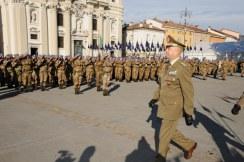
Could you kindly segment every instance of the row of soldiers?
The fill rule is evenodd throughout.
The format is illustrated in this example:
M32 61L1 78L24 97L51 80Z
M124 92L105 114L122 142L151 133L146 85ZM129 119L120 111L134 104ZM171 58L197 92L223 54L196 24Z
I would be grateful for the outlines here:
M227 59L210 61L205 58L201 61L197 59L186 60L188 61L191 66L191 68L193 76L196 75L201 75L203 80L207 80L207 76L211 75L215 78L220 77L220 79L225 80L226 80L227 76L228 75L232 76L233 74L233 73L237 72L238 68L238 63L232 59L232 60ZM239 64L240 74L241 72L241 77L244 77L244 62L240 62Z
M109 94L108 86L111 79L115 79L117 81L121 81L125 80L128 82L133 81L135 82L140 81L157 80L161 69L166 62L167 64L167 59L163 58L157 58L153 57L149 58L129 57L123 58L113 58L109 56L87 57L77 56L73 58L67 56L66 58L53 56L38 56L31 57L30 55L16 56L15 57L9 56L0 59L0 82L1 86L8 85L8 87L13 87L27 91L36 89L39 83L41 90L45 90L48 85L54 87L58 85L60 89L64 88L69 85L74 84L75 94L80 94L80 87L81 83L86 82L88 86L92 86L92 82L96 80L97 91L102 91L105 96ZM236 71L237 65L233 60L229 61L230 60L209 61L205 59L202 62L196 59L186 60L189 64L193 75L202 75L204 80L208 75L212 75L216 78L219 73L221 78L225 80L228 72L232 75ZM244 63L240 63L241 72L241 76L244 76Z
M44 91L48 85L55 87L57 83L60 89L64 88L70 84L74 84L75 94L79 94L80 90L80 85L84 80L90 87L95 79L97 90L99 91L103 90L104 95L108 95L108 89L109 81L114 78L117 81L123 81L124 79L128 82L133 81L153 80L157 80L158 63L155 58L150 59L148 58L141 59L137 58L132 58L128 59L122 58L113 58L108 56L102 57L101 56L95 57L89 57L83 58L82 56L78 56L73 58L67 57L66 58L60 57L46 57L48 56L31 57L30 55L22 56L21 57L17 56L14 57L10 56L0 59L0 82L3 87L6 83L9 88L13 87L27 91L36 89L38 84L39 84L42 91Z

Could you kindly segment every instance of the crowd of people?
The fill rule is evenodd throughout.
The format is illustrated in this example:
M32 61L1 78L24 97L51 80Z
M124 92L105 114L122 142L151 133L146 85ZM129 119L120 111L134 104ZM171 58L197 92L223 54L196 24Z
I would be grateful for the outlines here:
M83 57L79 55L73 58L69 57L46 56L16 55L7 55L7 56L0 58L0 83L2 87L6 85L10 88L14 87L23 91L32 91L39 88L43 91L45 91L47 87L55 87L57 86L61 89L70 85L74 85L75 94L79 94L81 84L86 84L90 87L94 81L96 83L97 91L103 91L104 96L109 95L109 90L108 88L110 80L132 82L153 80L157 81L160 72L164 64L169 61L164 57L138 57L134 56L126 57L112 57L108 55L104 56L90 57L91 56ZM233 60L227 60L209 61L204 58L202 62L198 59L190 59L185 60L193 76L202 76L202 79L206 80L208 75L225 80L227 75L231 75L238 70L241 74L239 76L244 77L244 62L240 62L239 64Z

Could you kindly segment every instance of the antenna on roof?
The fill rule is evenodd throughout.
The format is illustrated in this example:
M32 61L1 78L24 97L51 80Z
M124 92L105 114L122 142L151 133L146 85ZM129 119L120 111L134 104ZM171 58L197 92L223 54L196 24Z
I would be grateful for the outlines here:
M185 10L181 11L180 14L181 18L185 19L184 20L184 24L187 25L187 19L190 19L192 15L192 13L193 12L189 11L186 7Z

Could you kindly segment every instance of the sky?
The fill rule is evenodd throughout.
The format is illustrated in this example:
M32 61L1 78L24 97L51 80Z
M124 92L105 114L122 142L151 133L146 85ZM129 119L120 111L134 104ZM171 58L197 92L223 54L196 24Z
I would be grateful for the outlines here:
M187 7L191 14L191 17L186 20L190 24L197 25L206 30L209 26L216 29L220 29L225 28L233 30L239 32L244 36L244 0L123 0L124 6L124 23L137 22L142 21L149 18L154 18L156 17L163 20L171 20L175 22L179 22L183 23L184 19L181 16L181 12Z

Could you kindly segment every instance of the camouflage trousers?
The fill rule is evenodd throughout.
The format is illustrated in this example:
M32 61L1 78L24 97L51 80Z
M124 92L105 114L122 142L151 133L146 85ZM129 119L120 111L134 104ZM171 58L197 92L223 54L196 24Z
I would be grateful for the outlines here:
M137 81L138 77L138 68L132 68L132 79L133 81Z
M145 68L141 67L140 69L139 67L139 80L142 81L144 76Z
M40 81L40 85L46 87L47 80L48 76L48 72L46 71L40 71L39 74Z
M57 73L58 80L58 84L63 86L63 84L64 86L67 81L65 73L65 71L61 70L60 69Z
M125 78L127 82L128 80L128 83L131 79L131 68L129 67L127 68L125 68Z
M101 87L103 82L103 72L101 71L97 71L96 74L96 87Z
M73 74L73 78L74 88L76 89L80 89L80 87L82 79L82 72L80 71L74 71Z
M109 87L110 77L110 73L104 73L103 76L103 90L107 90L108 92Z
M151 80L156 80L156 73L157 69L153 67L154 68L151 68L150 76Z
M144 78L144 80L147 80L145 81L149 80L150 73L151 69L150 68L146 68Z
M92 69L86 69L86 79L88 84L92 84L91 83L93 79L94 74L94 70Z
M31 86L32 82L32 71L25 71L23 72L22 73L22 79L23 85L24 87L28 87Z

